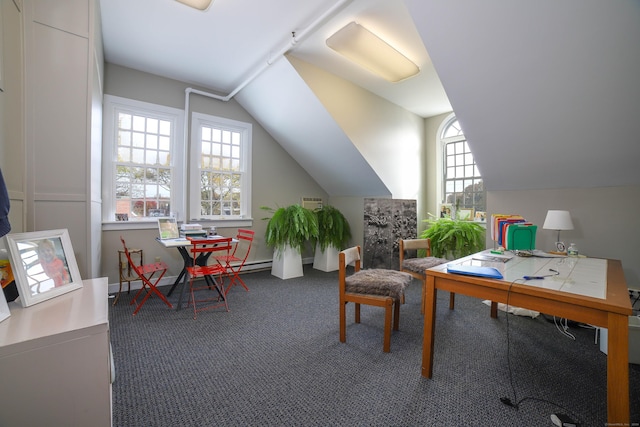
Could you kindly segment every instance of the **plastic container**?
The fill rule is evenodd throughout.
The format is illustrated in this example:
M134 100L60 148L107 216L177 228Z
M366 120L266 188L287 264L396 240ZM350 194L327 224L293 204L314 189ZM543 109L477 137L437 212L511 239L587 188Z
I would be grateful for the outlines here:
M570 256L577 257L579 253L577 246L576 247L575 243L571 243L567 250L567 255Z

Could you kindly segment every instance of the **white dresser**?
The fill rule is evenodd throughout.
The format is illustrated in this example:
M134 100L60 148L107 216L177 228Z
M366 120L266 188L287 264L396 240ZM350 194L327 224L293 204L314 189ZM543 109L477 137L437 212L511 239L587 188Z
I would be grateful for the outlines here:
M9 303L11 316L0 324L0 427L38 426L111 426L111 377L112 373L108 315L108 278L84 280L82 288L26 308L15 302Z

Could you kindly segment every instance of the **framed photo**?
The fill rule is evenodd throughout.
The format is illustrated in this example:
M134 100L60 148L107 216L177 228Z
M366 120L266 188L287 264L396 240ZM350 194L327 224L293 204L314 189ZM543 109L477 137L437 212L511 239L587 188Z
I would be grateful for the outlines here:
M11 313L10 312L4 293L0 291L0 322L1 322L9 317Z
M27 307L83 287L67 228L56 230L10 234L6 236L11 255L12 268L22 306Z
M486 222L486 212L482 211L476 211L475 214L475 221L482 222Z
M470 221L473 220L474 216L474 209L472 208L460 208L458 211L458 219L466 221Z
M440 210L439 217L442 218L452 218L452 205L450 204L441 204L440 206Z

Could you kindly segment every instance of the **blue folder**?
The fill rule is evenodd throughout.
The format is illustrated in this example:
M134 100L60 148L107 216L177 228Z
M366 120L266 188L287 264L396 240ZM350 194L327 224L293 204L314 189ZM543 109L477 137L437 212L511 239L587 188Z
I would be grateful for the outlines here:
M480 266L464 265L447 265L447 272L450 273L466 275L491 278L502 279L503 277L499 270L493 267Z

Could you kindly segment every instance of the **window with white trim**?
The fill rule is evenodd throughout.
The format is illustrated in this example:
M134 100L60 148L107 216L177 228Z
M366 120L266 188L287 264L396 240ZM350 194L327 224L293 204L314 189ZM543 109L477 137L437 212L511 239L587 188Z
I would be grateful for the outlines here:
M252 126L248 123L197 113L192 113L190 180L190 211L192 219L228 219L249 218L251 214L251 160Z
M475 211L486 212L486 197L482 177L457 118L453 115L444 125L439 136L441 145L443 167L442 180L443 202L459 208L471 208Z
M184 174L183 111L176 109L113 96L105 95L103 153L103 221L108 222L121 218L125 215L129 221L155 221L156 217L169 215L183 210Z

